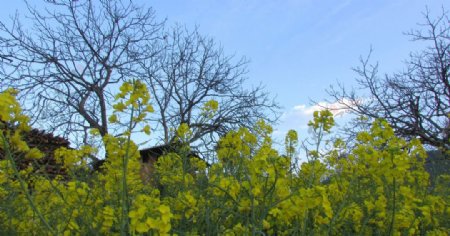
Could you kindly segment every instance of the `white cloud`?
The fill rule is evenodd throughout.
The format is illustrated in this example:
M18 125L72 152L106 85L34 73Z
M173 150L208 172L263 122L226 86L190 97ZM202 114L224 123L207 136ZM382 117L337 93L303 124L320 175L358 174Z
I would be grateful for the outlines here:
M340 120L345 123L348 117L347 115L349 111L346 105L353 106L357 103L355 101L343 100L343 101L334 103L320 102L315 105L300 104L286 110L280 118L280 122L275 128L274 136L279 136L278 138L282 140L288 131L288 130L293 129L298 131L301 137L306 137L308 134L308 122L312 120L314 111L318 111L322 110L327 109L331 111L335 118Z
M288 113L294 114L297 116L306 116L311 117L314 112L315 111L319 111L327 109L331 111L335 118L336 117L341 117L345 115L345 114L349 112L348 106L353 106L355 105L355 101L351 101L347 99L345 99L339 102L330 103L326 102L319 102L318 104L310 106L303 104L295 106L289 111L285 114L290 114Z

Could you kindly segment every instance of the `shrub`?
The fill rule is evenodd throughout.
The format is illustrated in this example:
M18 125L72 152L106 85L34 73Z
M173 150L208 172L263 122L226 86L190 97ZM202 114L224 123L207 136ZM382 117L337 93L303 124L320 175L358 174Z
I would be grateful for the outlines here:
M222 137L218 145L217 153L218 161L209 166L197 158L188 158L189 147L185 145L177 152L160 157L155 168L155 177L163 188L161 193L154 186L143 184L140 175L139 151L130 138L132 128L145 117L136 111L151 111L145 86L134 80L121 88L113 120L123 119L123 112L129 115L129 125L120 137L105 136L103 140L106 148L107 158L103 167L89 178L80 178L75 173L68 179L33 175L32 166L20 171L15 164L17 149L27 156L31 151L21 139L21 132L29 129L26 117L22 115L11 90L0 94L0 119L17 126L16 132L1 132L1 149L5 154L0 163L0 233L11 235L32 232L36 234L71 235L165 235L169 234L190 235L301 235L311 234L348 235L354 234L371 235L447 235L450 215L447 192L448 175L441 176L431 192L429 185L428 175L424 168L424 150L419 141L413 140L409 142L395 136L391 127L383 120L375 121L370 130L360 133L355 146L345 158L338 154L343 145L338 139L330 151L320 153L321 147L310 153L312 159L298 167L293 160L297 136L292 131L286 140L288 155L280 155L272 146L271 134L272 128L263 122L258 122L252 130L241 128ZM78 150L60 149L54 155L70 173L89 168L85 160L94 150L88 146ZM327 111L315 113L314 119L309 125L321 135L328 134L334 121ZM184 124L177 132L181 140L191 131ZM43 155L34 155L37 159Z

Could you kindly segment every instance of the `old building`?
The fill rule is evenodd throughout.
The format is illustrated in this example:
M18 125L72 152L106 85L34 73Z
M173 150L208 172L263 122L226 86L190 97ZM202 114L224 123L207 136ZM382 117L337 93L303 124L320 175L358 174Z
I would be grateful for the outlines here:
M19 170L22 170L32 165L34 171L38 174L46 176L52 178L58 175L65 175L66 172L61 164L56 162L54 155L55 150L61 147L70 148L70 142L66 139L41 130L36 129L32 129L27 132L22 132L22 139L26 142L30 149L35 148L39 149L44 155L41 159L33 159L27 158L25 154L17 151L12 150L15 163ZM0 159L5 159L5 153L3 149L0 149ZM13 131L13 128L8 127L7 129ZM3 126L4 132L7 126Z

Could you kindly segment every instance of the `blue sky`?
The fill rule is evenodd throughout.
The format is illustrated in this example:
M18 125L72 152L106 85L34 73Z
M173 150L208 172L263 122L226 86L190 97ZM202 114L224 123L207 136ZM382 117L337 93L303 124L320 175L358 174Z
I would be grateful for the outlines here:
M180 23L190 27L199 26L200 32L213 38L223 46L226 53L246 57L250 60L247 86L263 84L284 108L281 123L276 128L276 135L282 137L289 128L296 129L302 136L306 135L305 127L314 109L310 105L311 100L322 101L328 97L324 90L339 80L349 87L353 85L355 76L350 67L358 66L358 56L367 54L371 46L375 49L371 59L380 63L380 72L389 73L403 69L402 61L408 57L409 52L420 49L417 44L410 42L403 32L417 27L417 23L423 20L422 13L427 5L432 14L438 14L443 6L450 10L450 2L442 0L427 1L421 0L346 0L342 1L334 0L173 0L156 1L145 0L137 0L136 2L153 8L160 19L167 17L169 24ZM0 21L17 11L24 15L25 10L21 1L4 1L0 13Z

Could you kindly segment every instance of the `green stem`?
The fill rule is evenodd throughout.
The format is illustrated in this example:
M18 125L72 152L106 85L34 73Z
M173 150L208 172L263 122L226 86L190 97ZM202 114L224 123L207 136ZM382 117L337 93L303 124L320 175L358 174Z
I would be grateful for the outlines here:
M310 179L307 187L309 188L313 186L314 185L314 181L316 177L315 168L315 164L317 159L318 160L319 151L321 142L323 137L323 126L322 124L319 128L319 132L317 134L317 140L316 147L315 151L317 156L312 158L312 176L310 176Z
M394 176L393 181L393 197L392 202L393 200L392 212L391 223L390 221L389 235L392 235L393 233L394 223L395 219L395 215L396 201L395 202L396 194L396 180Z
M127 177L127 171L128 161L130 149L131 136L131 132L133 128L134 107L132 105L131 109L130 120L128 130L129 132L127 138L126 147L126 151L125 155L122 160L122 173L123 171L122 180L122 191L121 195L122 201L122 208L121 229L121 235L128 235L129 228L128 213L128 189L126 175Z

